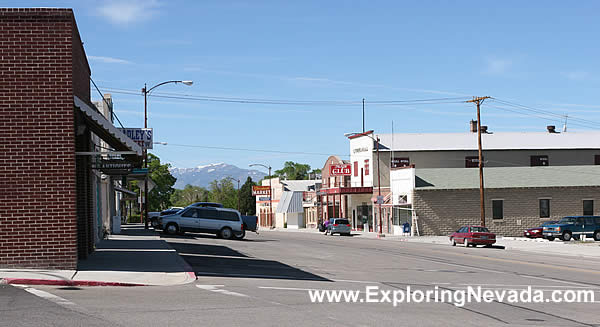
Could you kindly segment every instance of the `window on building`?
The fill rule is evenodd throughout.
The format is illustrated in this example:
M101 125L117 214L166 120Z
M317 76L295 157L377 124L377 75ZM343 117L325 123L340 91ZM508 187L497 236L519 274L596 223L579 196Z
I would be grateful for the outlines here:
M364 163L364 167L365 175L368 176L370 171L369 166L369 159L365 159Z
M357 177L358 175L358 161L354 161L354 176Z
M475 168L479 167L479 163L478 156L468 156L466 157L465 158L465 168Z
M600 155L595 155L594 158L594 164L596 165L600 165Z
M549 218L550 216L550 199L539 199L539 208L540 218Z
M530 156L530 166L548 166L549 164L548 156L546 155L537 155L535 156Z
M583 215L587 215L592 216L594 211L594 201L592 200L583 200Z
M503 219L503 200L492 200L492 207L493 215L493 219Z
M401 157L403 158L394 157L392 160L391 168L395 168L404 167L410 166L410 161L408 157Z

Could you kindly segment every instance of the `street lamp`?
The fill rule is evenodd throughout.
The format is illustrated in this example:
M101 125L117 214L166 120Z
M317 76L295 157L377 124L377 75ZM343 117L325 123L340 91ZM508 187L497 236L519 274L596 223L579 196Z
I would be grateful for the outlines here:
M176 84L181 83L185 85L190 86L194 83L190 80L170 80L155 85L148 89L146 83L142 89L142 92L144 96L144 128L149 128L147 123L148 119L147 110L147 98L149 93L156 88L162 85L172 83ZM143 205L144 223L145 229L148 229L148 176L145 177L144 184L144 205ZM144 148L144 168L148 168L148 155L147 150L148 149Z
M250 164L249 167L257 166L261 166L267 169L268 169L269 181L269 186L270 190L269 195L269 216L271 220L271 226L272 224L273 217L272 214L272 195L273 197L272 191L271 178L272 180L271 171L271 166L263 165L265 164L261 164L255 163L257 164Z
M345 133L344 136L347 137L360 134L366 136L367 136L376 142L377 158L378 180L378 198L379 224L379 230L378 237L383 237L384 235L382 231L382 223L383 221L381 204L379 200L381 199L381 187L380 174L381 176L380 167L380 163L379 148L380 140L378 135L376 139L369 135L370 134L358 133Z

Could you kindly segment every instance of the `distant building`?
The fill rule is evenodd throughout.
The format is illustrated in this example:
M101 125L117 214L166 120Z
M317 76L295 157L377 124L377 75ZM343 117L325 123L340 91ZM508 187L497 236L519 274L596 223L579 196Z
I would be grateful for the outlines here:
M478 169L478 165L477 134L473 132L461 133L433 133L429 134L407 133L375 135L372 130L365 133L350 136L351 187L372 187L370 195L351 195L347 203L352 203L345 212L355 228L360 229L361 218L368 216L369 230L379 229L379 204L375 204L379 189L380 178L382 199L381 210L383 233L401 234L403 223L412 224L415 217L421 234L444 234L460 223L479 224ZM600 176L594 172L600 162L600 132L578 132L558 133L550 127L547 132L510 133L502 132L482 134L484 168L484 175L489 184L485 183L486 224L494 231L507 235L518 235L521 229L538 225L547 218L554 218L568 214L582 214L584 204L588 208L597 202L592 188L600 185ZM550 217L542 217L531 210L519 216L512 211L519 207L512 200L504 202L506 219L493 219L492 207L500 208L499 189L518 189L529 192L523 195L522 202L534 193L542 200L527 204L541 210L540 206L550 206ZM520 176L524 184L495 186L497 180L516 181L509 176ZM529 172L548 179L548 188L530 178ZM552 197L558 187L564 192L563 198L571 202L557 201L556 194L551 202L544 198ZM569 175L569 170L578 170L577 174L588 178L574 178L568 183L562 178ZM464 186L465 178L477 177L477 185ZM452 205L459 207L462 213L450 214ZM551 179L559 179L564 181L563 185L553 185ZM432 179L430 188L423 186L427 181L425 177ZM426 206L438 208L436 212L425 210ZM378 160L376 142L376 138L380 139ZM465 191L476 186L475 194ZM443 189L438 187L441 180L445 185ZM449 207L442 211L440 205ZM595 207L592 213L600 213ZM519 170L525 167L532 170ZM378 175L378 165L381 171Z

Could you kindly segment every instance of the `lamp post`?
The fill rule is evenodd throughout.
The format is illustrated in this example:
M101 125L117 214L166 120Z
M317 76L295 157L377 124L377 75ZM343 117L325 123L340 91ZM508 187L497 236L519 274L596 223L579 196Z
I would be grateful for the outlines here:
M171 83L175 84L180 83L190 86L194 83L190 80L170 80L155 85L148 89L146 83L142 89L142 92L144 96L144 129L149 128L147 123L148 119L147 110L147 98L149 93L156 88L163 85ZM146 175L144 182L144 201L143 207L144 223L145 229L148 229L148 176ZM144 146L144 153L143 151L144 159L144 168L148 168L148 155L147 150Z
M265 164L260 164L256 163L258 164L250 164L249 167L257 166L261 166L267 169L268 169L269 179L269 214L271 221L271 226L269 227L272 227L272 218L273 220L272 211L272 195L273 197L272 191L272 187L271 182L272 178L271 173L271 166L263 165Z
M347 137L351 136L361 134L370 138L374 141L376 142L377 159L378 179L378 197L377 197L379 217L379 231L377 236L380 238L385 236L382 231L382 225L383 221L381 204L379 200L381 197L381 183L380 178L381 174L380 169L380 161L379 148L380 140L378 135L377 138L373 138L373 137L367 134L361 133L346 133L343 135Z

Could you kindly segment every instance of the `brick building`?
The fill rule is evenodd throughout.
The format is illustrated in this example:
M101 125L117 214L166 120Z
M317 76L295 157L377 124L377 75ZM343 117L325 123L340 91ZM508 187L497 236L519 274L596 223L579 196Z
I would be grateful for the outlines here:
M116 129L91 103L90 90L90 70L72 10L43 8L1 8L0 13L0 125L0 267L75 269L78 259L85 259L94 249L94 206L92 183L92 155L95 150L91 141L95 133L117 151L123 151L126 161L138 163L142 149Z

